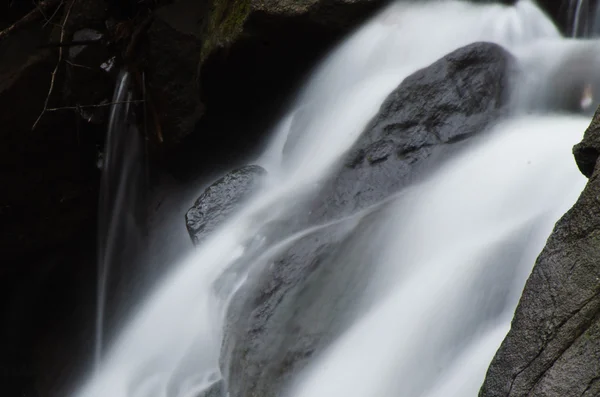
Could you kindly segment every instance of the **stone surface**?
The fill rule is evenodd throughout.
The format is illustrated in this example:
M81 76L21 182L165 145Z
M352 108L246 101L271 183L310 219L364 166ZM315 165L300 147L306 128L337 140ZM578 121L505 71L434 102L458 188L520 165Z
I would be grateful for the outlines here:
M589 178L593 174L600 151L600 114L597 109L595 116L594 115L589 127L585 131L583 139L580 143L574 146L573 151L577 165L582 173Z
M381 201L407 184L416 167L439 149L467 138L485 129L486 125L503 113L508 97L511 79L516 70L513 57L495 44L475 43L457 50L431 65L406 78L401 84L385 101L380 110L346 158L345 165L336 176L326 187L323 194L326 199L320 201L312 211L311 218L315 221L343 216Z
M261 180L266 172L263 168L253 165L249 165L230 172L220 179L209 186L196 201L194 205L186 214L186 225L192 241L197 245L212 231L221 224L236 210L240 208L241 204L251 196L257 189L260 185Z
M204 107L200 98L200 90L196 78L201 56L202 42L193 35L185 33L174 27L160 18L156 18L148 29L146 38L147 42L142 51L139 61L146 75L148 94L151 98L154 111L155 123L159 126L156 139L162 144L171 147L179 143L181 139L193 132L196 124L204 113Z
M363 19L364 15L374 10L385 2L382 0L284 0L251 0L252 11L264 13L270 15L284 17L305 17L318 24L332 26L338 28L346 28Z
M575 146L575 155L582 172L591 178L575 205L558 221L527 282L512 322L511 329L489 367L485 381L479 393L479 397L530 396L559 397L584 396L589 397L598 395L600 388L600 182L600 175L593 165L587 149L595 150L595 142L600 138L599 117L598 110L581 143Z
M281 394L292 375L303 368L311 357L323 349L335 334L351 321L353 302L346 299L348 289L364 289L367 278L363 276L369 269L367 258L379 249L376 238L378 230L371 226L381 207L362 217L347 217L352 213L380 202L409 184L419 169L435 164L434 152L452 150L453 144L481 131L501 114L506 101L513 58L499 46L486 43L477 43L458 50L410 76L390 95L331 180L327 181L315 200L299 210L298 219L290 221L292 230L330 220L337 221L296 240L271 262L265 264L264 271L251 275L254 279L246 284L246 289L238 293L231 306L222 355L221 369L227 381L228 391L232 397L273 397ZM290 233L290 226L282 225L277 235L284 236Z

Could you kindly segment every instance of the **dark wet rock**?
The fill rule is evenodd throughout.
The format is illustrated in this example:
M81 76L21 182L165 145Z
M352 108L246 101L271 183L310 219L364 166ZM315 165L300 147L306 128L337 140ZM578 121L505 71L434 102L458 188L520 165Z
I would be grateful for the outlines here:
M590 397L598 395L600 388L600 266L600 176L589 162L583 162L582 172L591 178L575 205L558 221L527 282L511 325L511 329L489 367L485 381L479 393L480 397L527 396L559 397L580 396ZM600 137L597 121L600 114L597 112L581 144L577 145L576 156L578 163L582 161L581 152L591 142Z
M305 17L315 23L343 29L352 26L358 21L362 20L365 14L368 14L385 2L381 0L282 0L251 0L252 10L270 15L282 17Z
M583 139L580 143L574 146L573 151L576 162L580 170L586 177L590 178L594 171L600 151L600 109L599 107L589 126L585 131Z
M160 128L157 139L171 146L180 142L182 138L191 133L204 112L204 108L200 98L200 89L195 82L200 61L202 43L195 36L181 32L160 18L156 18L148 30L147 35L148 47L140 62L144 67L146 75L149 95L151 96Z
M85 29L97 29L97 30L105 28L105 22L108 16L108 0L78 0L72 5L68 20L66 20L65 27L68 32L72 33L78 30Z
M222 380L218 380L218 381L212 384L208 389L201 393L198 397L226 397L227 395L225 389L224 383Z
M211 9L210 18L201 19L206 26L203 31L201 66L199 74L191 85L197 83L204 111L194 130L175 148L168 154L167 161L172 172L183 178L187 177L194 178L209 167L229 168L245 155L255 153L265 141L273 123L288 107L291 99L289 95L305 81L308 71L336 44L348 33L372 15L385 1L310 1L316 5L293 13L287 13L266 9L277 2L267 2L264 7L246 0L242 1L218 1ZM197 38L198 25L187 23L178 30L188 33L189 39ZM329 23L316 15L334 12L340 19L339 23ZM166 22L168 17L160 15ZM188 57L192 55L178 55Z
M208 187L196 201L194 205L186 214L186 225L191 238L194 244L198 244L212 231L226 220L235 210L239 209L241 204L255 192L260 185L262 178L266 172L262 167L251 165L232 171Z
M463 140L485 129L487 125L503 113L508 98L510 79L515 70L513 57L500 47L494 44L476 43L457 50L431 65L406 78L401 84L385 101L379 111L346 158L345 165L327 186L320 201L312 210L311 218L315 221L342 216L381 201L410 182L415 169L424 160L446 146Z
M330 220L335 222L298 238L264 266L234 299L230 309L222 355L222 369L231 396L240 397L257 395L271 397L280 395L293 374L303 369L311 358L325 347L337 333L353 319L353 302L346 300L348 289L365 290L369 268L369 256L381 249L378 229L371 226L386 205L372 207L365 216L350 216L358 211L379 203L408 185L421 169L434 166L441 157L431 157L433 153L447 152L467 138L482 131L501 114L506 103L513 60L511 55L495 44L477 43L460 49L406 78L396 90L391 93L356 144L341 163L338 171L323 187L315 200L299 210L298 220L290 222L292 230L281 231L280 236L288 235L300 227Z

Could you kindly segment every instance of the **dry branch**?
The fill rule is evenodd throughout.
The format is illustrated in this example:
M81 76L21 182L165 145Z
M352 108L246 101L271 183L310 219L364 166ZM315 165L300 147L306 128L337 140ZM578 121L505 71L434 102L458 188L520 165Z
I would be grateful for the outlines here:
M7 37L13 32L19 29L28 24L37 20L41 17L45 17L45 13L52 8L60 4L64 0L44 0L37 5L35 9L31 11L19 20L4 30L0 31L0 42Z
M101 104L87 105L66 106L64 107L50 108L46 109L46 112L51 112L65 110L76 110L88 108L97 108L110 106L120 104L143 103L145 100L133 100L131 101L122 101L102 103Z
M52 73L50 85L44 104L44 107L31 129L34 130L41 119L45 113L48 107L48 103L54 88L57 73L60 67L63 55L64 47L59 47L59 56L55 67ZM67 10L61 26L60 43L63 43L65 34L65 26L67 22L74 4L78 0L71 0L71 1Z

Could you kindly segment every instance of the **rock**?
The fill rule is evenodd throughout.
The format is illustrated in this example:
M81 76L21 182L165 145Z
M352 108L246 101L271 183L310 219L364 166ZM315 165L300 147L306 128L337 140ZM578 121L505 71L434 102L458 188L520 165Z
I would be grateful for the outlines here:
M226 395L223 380L219 380L214 383L207 389L198 396L199 397L226 397Z
M187 36L187 40L199 40L202 55L194 67L201 65L199 74L192 79L187 76L186 88L197 84L196 95L200 96L203 112L194 128L166 157L170 172L181 178L195 178L209 167L227 168L239 158L258 151L267 138L265 132L269 131L274 121L272 117L285 111L290 101L289 95L302 84L308 71L336 44L381 6L385 4L383 0L335 1L326 0L310 1L311 7L298 7L294 13L282 12L274 1L262 3L249 0L237 1L227 0L200 2L188 0L176 0L173 5L185 10L191 18L182 18L168 6L169 12L160 10L159 19ZM195 10L209 2L210 15L192 20L191 15L199 15ZM186 65L194 53L181 50L177 56L185 59ZM186 98L191 98L192 90L184 92ZM333 16L339 18L338 22L332 23ZM285 1L288 6L296 2ZM233 133L244 130L243 134ZM304 1L297 4L308 4Z
M600 130L600 106L595 114L589 127L586 130L582 142L574 146L573 151L576 162L580 170L586 177L590 178L594 171L600 151L600 135L597 130Z
M204 106L200 99L200 90L195 81L200 60L202 45L201 41L192 35L181 32L160 18L156 18L148 29L147 36L147 50L143 53L139 62L144 65L148 86L148 90L156 110L157 122L160 126L159 141L170 147L179 143L181 139L193 132L196 124L204 113Z
M301 25L306 29L317 30L326 25L329 31L346 32L360 22L381 4L383 0L346 0L342 1L312 0L302 2L213 0L209 1L178 0L155 10L155 20L148 32L149 50L142 62L147 66L149 84L157 101L163 137L168 143L177 144L186 136L192 133L196 124L205 113L205 104L199 99L204 96L208 112L221 110L215 108L210 95L194 82L198 77L197 72L217 49L234 46L244 33L244 39L259 42L273 39L273 31L266 26L294 23L296 38L308 37L297 27ZM228 75L217 79L222 84L233 77ZM317 46L326 45L330 41L322 37ZM247 68L248 60L243 60L240 64ZM272 58L258 57L269 63ZM288 46L293 46L284 32ZM302 25L294 21L303 18ZM250 27L245 29L247 19ZM311 24L320 26L310 28ZM238 84L236 89L244 88ZM315 40L311 45L315 48Z
M325 183L317 198L299 210L298 221L290 223L297 228L331 220L337 221L298 239L270 262L236 295L229 310L222 355L221 369L227 382L229 395L236 397L262 396L271 397L281 395L292 375L303 369L312 356L319 353L353 318L353 303L347 299L346 289L365 289L368 278L364 276L369 270L368 257L378 251L377 229L372 226L381 205L365 216L348 216L380 202L408 185L418 169L434 164L433 152L449 152L453 145L483 130L502 113L508 94L508 78L512 70L513 57L496 44L476 43L453 52L431 65L406 78L389 96L332 178ZM279 235L289 235L291 230L284 230Z
M241 204L253 194L257 189L262 179L266 172L261 166L250 165L232 171L208 187L196 201L194 205L186 214L186 225L191 238L196 246L212 231L226 220L235 210L239 209Z
M300 1L294 0L251 0L252 11L280 17L305 17L315 23L341 29L347 28L352 26L358 21L362 20L365 15L379 7L385 1L379 0L304 0Z
M576 203L557 223L536 263L524 289L509 332L495 356L488 370L485 381L479 393L479 397L530 396L559 397L578 396L590 397L600 394L600 266L600 184L600 175L594 168L585 150L595 150L594 142L600 138L598 110L582 142L576 146L575 155L582 172L591 178Z
M484 130L489 123L503 113L508 98L510 79L516 71L513 57L496 44L475 43L452 52L438 61L406 78L397 89L385 100L380 110L346 158L345 165L331 182L326 186L324 197L312 210L311 219L316 222L320 219L330 219L346 215L381 201L407 184L416 167L433 153L449 144L456 143Z

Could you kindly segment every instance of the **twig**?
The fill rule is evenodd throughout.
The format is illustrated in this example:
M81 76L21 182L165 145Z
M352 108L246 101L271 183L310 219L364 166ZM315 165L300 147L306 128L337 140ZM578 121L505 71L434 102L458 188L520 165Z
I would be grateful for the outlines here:
M61 0L60 3L52 15L46 21L43 26L45 28L52 20L56 15L60 9L63 4L64 4L63 0ZM39 3L38 6L39 8Z
M84 68L86 69L93 70L97 70L91 67L75 63L72 62L67 59L68 60L65 60L66 63L74 67Z
M63 55L63 47L59 47L59 54L57 62L55 67L52 73L50 85L44 104L44 108L36 120L32 127L33 131L45 113L48 107L48 103L54 88L56 76L60 66ZM71 0L62 23L61 28L60 43L64 42L65 30L65 26L67 21L69 17L74 4L78 0Z
M97 108L110 106L119 104L142 103L146 101L142 100L132 100L130 101L125 101L109 102L100 104L88 105L82 105L70 106L54 108L50 108L46 109L46 112L51 112L65 110L76 110L88 108Z
M0 31L0 41L1 41L14 31L32 22L36 21L40 17L44 16L44 13L53 7L62 2L62 0L46 0L39 3L36 8L31 11L19 20L4 30Z

